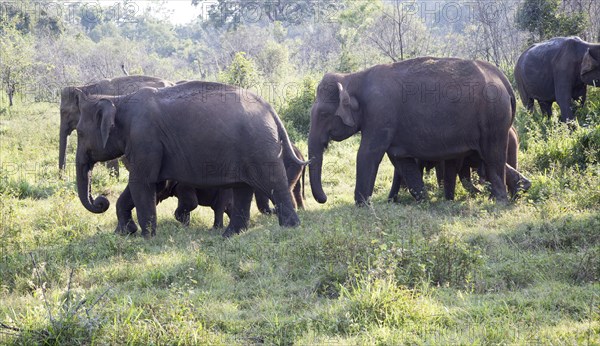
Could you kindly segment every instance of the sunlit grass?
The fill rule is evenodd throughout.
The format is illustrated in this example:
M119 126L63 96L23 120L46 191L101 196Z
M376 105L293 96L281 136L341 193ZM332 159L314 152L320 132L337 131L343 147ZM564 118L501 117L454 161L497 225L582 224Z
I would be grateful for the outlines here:
M400 204L386 203L394 169L385 157L381 163L371 207L354 207L355 159L360 137L331 145L325 155L323 183L330 200L324 206L313 201L307 184L307 209L299 212L302 224L299 228L279 228L276 217L261 216L253 205L250 230L230 239L222 239L220 230L212 230L212 210L203 207L193 212L190 228L181 227L174 219L175 198L158 205L158 236L147 241L137 236L123 237L112 234L116 224L114 205L128 178L125 169L117 180L100 164L94 170L93 192L107 194L112 206L105 214L89 214L80 203L75 190L74 175L59 176L57 167L58 129L58 106L37 104L26 107L17 106L0 117L1 144L0 199L0 322L17 330L0 327L0 344L300 344L525 344L600 343L600 212L600 180L596 155L600 146L596 140L581 141L595 129L590 126L571 132L564 129L553 130L537 123L520 110L517 120L522 139L521 170L534 182L530 191L508 206L497 206L485 193L471 197L458 185L456 201L445 201L432 172L425 177L429 200L417 204L405 190L400 193ZM583 142L589 148L572 159L569 148L582 148ZM74 161L75 135L69 144L69 163ZM306 142L297 144L306 154Z

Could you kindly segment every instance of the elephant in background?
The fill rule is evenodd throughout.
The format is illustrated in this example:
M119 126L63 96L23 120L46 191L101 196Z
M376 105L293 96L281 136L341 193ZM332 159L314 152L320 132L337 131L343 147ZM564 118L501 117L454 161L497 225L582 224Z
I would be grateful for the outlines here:
M309 136L309 171L313 195L320 204L326 202L327 197L322 188L321 179L323 152L330 140L341 141L360 131L362 135L357 157L355 199L357 206L369 203L380 162L386 153L405 180L413 196L418 199L424 197L424 186L420 170L415 159L426 161L442 161L464 158L476 152L482 159L492 188L492 196L503 203L508 201L505 179L506 151L509 129L513 122L515 111L515 97L509 82L499 69L486 62L449 58L422 57L386 65L378 65L360 72L347 74L328 73L324 76L317 89L317 98L311 110L311 122Z
M64 170L66 162L66 156L67 138L76 127L79 120L79 108L77 94L76 90L80 90L87 95L109 95L113 96L120 95L125 95L137 91L143 87L154 87L159 88L174 85L172 82L162 79L154 77L138 75L126 76L109 79L105 79L98 82L79 87L66 87L61 90L60 113L60 128L59 151L59 170ZM117 160L111 160L106 165L118 175L119 164Z
M574 108L571 100L580 101L581 106L586 102L587 85L600 85L600 45L586 42L577 37L558 37L531 46L519 57L514 70L514 74L521 99L524 105L529 111L533 111L534 101L537 100L543 114L550 118L552 114L552 103L557 102L561 111L560 121L566 122L574 119Z
M82 205L92 213L104 213L111 203L103 196L93 198L91 194L90 178L95 163L114 159L124 155L128 163L129 171L128 191L136 208L142 235L146 237L156 235L156 193L162 182L172 180L197 188L232 188L234 196L230 222L223 236L228 237L247 228L253 191L265 193L275 202L280 225L290 227L299 225L300 221L293 207L282 156L289 155L299 166L308 164L295 156L287 133L275 110L260 97L245 89L218 83L193 81L170 87L160 88L145 87L134 93L121 96L90 97L81 90L76 90L81 120L77 123L78 139L76 165L78 195Z

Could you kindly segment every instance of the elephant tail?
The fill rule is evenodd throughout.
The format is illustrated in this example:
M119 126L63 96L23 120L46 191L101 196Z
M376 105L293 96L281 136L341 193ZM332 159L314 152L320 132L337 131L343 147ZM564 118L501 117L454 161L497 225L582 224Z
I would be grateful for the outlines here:
M305 176L306 166L303 166L302 173L302 182L301 189L302 199L305 200Z
M289 156L293 162L304 167L310 163L310 161L304 161L297 157L293 149L292 143L286 130L281 120L273 110L273 114L277 127L278 131L283 147L284 154Z

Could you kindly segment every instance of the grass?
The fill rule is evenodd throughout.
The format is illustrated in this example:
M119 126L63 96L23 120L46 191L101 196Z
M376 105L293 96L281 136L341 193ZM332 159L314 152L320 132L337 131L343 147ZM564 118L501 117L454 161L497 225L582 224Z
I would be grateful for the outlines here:
M353 203L355 159L359 138L331 144L325 156L323 185L330 198L324 206L313 201L307 185L307 209L299 212L303 225L293 229L279 228L276 218L260 215L253 205L250 230L225 241L218 231L211 230L213 212L205 207L193 212L190 228L181 227L172 216L177 200L169 199L158 207L158 234L153 240L113 235L116 220L114 204L127 179L126 170L118 180L99 164L94 171L93 192L107 194L113 204L107 213L97 215L87 212L78 200L74 182L74 137L69 144L70 170L61 178L57 171L58 107L52 104L18 105L0 115L0 210L0 344L222 344L275 344L279 345L350 344L600 344L600 189L597 123L571 131L520 111L516 121L522 140L521 171L534 182L531 190L509 206L497 206L484 194L472 197L458 185L456 201L445 201L432 173L425 177L430 199L418 204L403 190L400 204L388 204L385 199L392 180L392 166L384 159L376 182L373 206L359 209ZM306 142L298 145L306 154Z

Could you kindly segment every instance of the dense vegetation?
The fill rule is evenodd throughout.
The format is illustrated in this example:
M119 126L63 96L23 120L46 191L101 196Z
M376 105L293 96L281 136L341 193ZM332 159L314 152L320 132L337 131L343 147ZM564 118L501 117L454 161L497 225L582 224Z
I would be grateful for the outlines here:
M14 3L2 4L0 35L2 86L0 109L0 344L389 344L600 344L600 91L591 89L587 106L578 112L578 126L569 126L525 112L519 103L516 125L521 139L520 170L533 182L532 188L508 206L495 205L486 194L471 196L458 185L456 201L445 201L432 173L425 176L430 200L418 204L403 190L398 205L385 201L392 179L392 167L385 159L378 175L372 207L356 208L353 201L355 158L360 136L330 146L325 155L323 184L331 199L323 206L313 200L307 185L307 209L299 212L303 225L293 229L279 228L276 218L260 215L253 205L250 230L226 241L212 229L212 210L204 208L193 212L190 228L181 227L172 216L177 200L171 199L160 204L158 234L152 240L114 235L114 205L106 214L92 215L79 204L72 165L61 177L57 168L59 114L56 93L60 87L120 75L122 62L130 72L155 75L173 80L200 79L217 80L256 88L277 108L301 150L306 153L308 114L317 81L324 71L353 71L380 62L396 61L424 54L485 59L500 65L510 78L513 62L529 41L551 34L577 33L592 41L599 37L595 1L564 1L559 9L553 0L495 1L508 11L501 21L486 21L476 15L459 22L403 15L401 2L336 2L330 7L312 8L309 1L280 1L278 6L264 7L262 19L249 23L245 12L220 0L205 19L175 27L161 14L159 1L151 11L111 17L110 11L74 12L68 21L54 11L24 12ZM127 172L117 179L99 164L94 171L93 192L106 194L113 204L127 182ZM532 3L547 4L544 14L549 22L542 30L526 17ZM582 27L570 25L570 16L582 16L579 7L591 14ZM68 158L74 160L75 141L70 138ZM124 10L133 4L128 0L119 4Z

